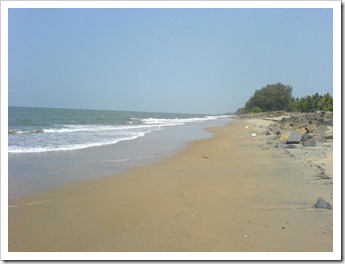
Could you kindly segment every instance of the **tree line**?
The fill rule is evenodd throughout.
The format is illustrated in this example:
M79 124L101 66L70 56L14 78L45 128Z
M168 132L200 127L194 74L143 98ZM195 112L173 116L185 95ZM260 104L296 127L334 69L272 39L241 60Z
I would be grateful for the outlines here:
M299 98L294 99L293 105L293 109L294 111L303 112L312 112L320 110L325 111L333 111L333 98L328 92L324 95L320 95L317 93L313 94L315 95L303 97L299 99Z
M255 91L254 95L246 102L244 107L237 110L236 114L248 113L252 112L253 113L273 111L304 112L313 112L318 110L327 111L333 111L333 97L328 93L324 95L320 95L317 93L300 98L293 98L292 93L293 88L291 86L278 83L275 84L270 84L260 89Z

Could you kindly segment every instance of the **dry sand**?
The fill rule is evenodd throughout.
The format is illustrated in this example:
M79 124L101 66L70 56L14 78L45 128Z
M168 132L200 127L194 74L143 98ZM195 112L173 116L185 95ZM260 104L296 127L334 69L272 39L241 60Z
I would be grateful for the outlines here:
M319 173L317 163L326 168L327 175L332 177L332 153L331 148L320 150L317 155L296 152L292 154L265 144L267 138L259 134L271 121L259 120L241 120L232 123L227 126L209 129L215 133L212 138L194 142L183 152L156 164L134 169L120 175L75 183L51 192L9 202L9 251L141 251L234 252L243 251L250 252L283 251L332 251L333 244L332 210L313 208L317 198L321 197L331 203L333 190L332 179L321 179L315 176ZM257 137L250 136L255 132ZM245 128L248 124L252 128Z

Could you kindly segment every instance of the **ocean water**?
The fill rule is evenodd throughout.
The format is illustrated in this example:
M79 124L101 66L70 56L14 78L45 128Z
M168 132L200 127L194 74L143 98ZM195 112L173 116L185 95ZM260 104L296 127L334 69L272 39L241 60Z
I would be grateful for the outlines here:
M210 126L218 126L227 124L231 120L226 116L221 116L186 114L91 110L61 109L17 107L9 107L8 122L9 198L18 198L74 181L116 174L133 167L147 164L158 161L184 148L190 141L212 136L203 129Z

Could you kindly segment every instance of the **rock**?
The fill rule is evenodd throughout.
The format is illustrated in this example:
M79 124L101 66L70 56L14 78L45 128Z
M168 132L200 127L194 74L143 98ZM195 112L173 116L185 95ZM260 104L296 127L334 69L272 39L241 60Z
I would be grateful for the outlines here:
M320 135L325 133L325 132L329 131L329 128L325 125L319 125L321 126L317 126L314 130L313 133L316 134L320 134Z
M323 135L321 136L327 140L328 139L333 139L333 133L326 133Z
M287 143L287 141L292 133L293 132L287 132L283 134L279 137L279 139L278 140L283 143Z
M303 143L303 146L308 147L315 146L328 140L332 141L333 137L333 112L317 111L313 113L300 113L292 112L277 111L273 112L265 112L254 114L253 113L238 115L234 118L258 118L267 119L273 121L269 126L267 130L262 130L261 135L271 135L268 140L277 140L274 143L276 148L285 148L289 147L287 144ZM272 117L281 117L281 120L276 119L272 119ZM244 126L248 129L252 127L248 126ZM253 135L254 137L253 131L251 131ZM278 143L276 143L278 138Z
M281 142L277 142L275 146L275 148L285 148L286 146L287 145Z
M296 130L301 129L299 128L303 128L308 125L309 125L309 121L304 117L299 117L301 118L296 119L293 124L293 128Z
M328 126L327 125L328 130L325 132L320 134L320 138L321 137L327 140L328 139L333 139L333 128Z
M325 118L324 119L323 123L327 125L333 126L333 119Z
M333 126L333 112L326 112L324 116L324 124L328 125Z
M322 143L326 142L326 139L324 137L320 136L315 136L315 138L317 142L318 143Z
M316 124L314 123L312 124L310 124L305 127L308 133L312 133L316 128Z
M282 123L286 123L289 122L290 118L286 117L283 117L280 122Z
M285 148L289 149L293 149L297 148L296 145L289 144L285 146L287 147Z
M280 127L279 123L272 123L269 127L269 131L273 132L272 133L277 135L280 134Z
M306 147L312 147L317 145L317 142L315 138L309 138L309 139L303 142L303 146Z
M307 133L309 132L304 128L306 127L303 127L301 128L296 129L297 133L298 131L302 136Z
M288 138L287 141L288 144L295 144L300 142L302 138L302 136L299 132L294 130L293 132L292 130L292 132Z
M330 177L326 174L324 173L326 172L322 171L316 175L315 176L316 178L321 179L333 179Z
M273 140L277 140L281 137L278 135L274 135L276 136L273 136L269 139Z
M302 135L302 137L301 141L304 142L313 137L310 135L311 134L306 133Z
M332 119L333 121L333 112L327 112L324 114L324 118L327 119Z
M286 124L282 124L280 128L283 130L293 130L293 124L289 123L284 123Z
M322 208L328 209L332 209L332 207L329 202L326 201L322 198L318 198L315 205L314 206L319 209Z
M275 141L271 140L267 140L266 143L268 145L272 145L276 143Z
M270 135L271 134L268 130L266 131L261 132L261 135Z

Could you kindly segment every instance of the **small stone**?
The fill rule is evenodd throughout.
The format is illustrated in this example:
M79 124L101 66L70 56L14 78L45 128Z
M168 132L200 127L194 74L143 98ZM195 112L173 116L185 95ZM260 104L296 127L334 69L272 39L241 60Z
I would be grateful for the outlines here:
M261 132L261 135L270 135L270 132L268 130L266 131Z

